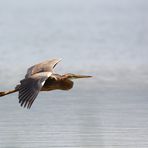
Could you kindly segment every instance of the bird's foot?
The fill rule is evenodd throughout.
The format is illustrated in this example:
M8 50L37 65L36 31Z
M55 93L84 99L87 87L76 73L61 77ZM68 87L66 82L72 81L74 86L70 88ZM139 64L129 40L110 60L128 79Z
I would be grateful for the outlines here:
M0 97L4 96L5 95L7 94L4 92L0 92Z

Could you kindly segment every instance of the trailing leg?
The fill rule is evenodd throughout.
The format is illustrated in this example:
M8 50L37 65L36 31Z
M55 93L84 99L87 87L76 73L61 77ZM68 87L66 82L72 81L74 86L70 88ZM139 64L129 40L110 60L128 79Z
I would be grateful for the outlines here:
M17 92L19 90L15 89L13 90L0 92L0 97L13 93Z

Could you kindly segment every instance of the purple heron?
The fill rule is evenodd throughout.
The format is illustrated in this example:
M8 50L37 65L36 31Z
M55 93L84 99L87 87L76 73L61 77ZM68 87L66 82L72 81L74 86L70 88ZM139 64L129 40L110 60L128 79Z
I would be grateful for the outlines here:
M17 85L14 90L0 92L0 96L4 96L12 93L19 92L18 96L20 105L24 107L31 108L32 105L35 99L40 91L49 91L58 89L61 90L68 90L72 88L73 87L73 83L72 79L85 78L89 78L92 76L80 75L72 74L70 73L62 75L56 74L53 70L55 67L60 61L60 59L53 59L51 60L47 60L41 63L37 64L33 66L28 69L24 79L19 82L21 83Z

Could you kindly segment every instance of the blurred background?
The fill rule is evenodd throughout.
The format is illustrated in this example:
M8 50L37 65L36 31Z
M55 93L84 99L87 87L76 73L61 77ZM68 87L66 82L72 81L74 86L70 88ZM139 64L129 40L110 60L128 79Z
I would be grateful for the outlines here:
M137 147L141 148L148 147L148 119L146 118L148 114L148 102L147 98L148 76L148 21L147 17L148 13L148 1L144 0L69 0L27 0L23 1L19 0L6 0L4 1L0 0L0 56L1 60L0 65L0 90L12 89L24 76L28 67L39 62L49 59L56 58L63 58L56 68L56 73L75 73L93 75L94 77L90 79L76 81L74 89L69 92L62 92L58 91L45 93L39 95L31 110L22 109L18 104L17 94L7 96L0 100L0 131L0 148L8 148L61 147L106 147Z

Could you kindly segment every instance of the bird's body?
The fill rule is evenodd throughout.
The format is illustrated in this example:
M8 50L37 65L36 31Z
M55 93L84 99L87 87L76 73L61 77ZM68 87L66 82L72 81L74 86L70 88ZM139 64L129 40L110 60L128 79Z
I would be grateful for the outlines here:
M41 63L35 65L29 68L26 75L24 79L19 82L21 83L17 85L14 90L2 92L0 92L0 96L2 96L19 91L19 102L21 105L22 106L29 108L31 107L35 99L40 91L44 91L59 90L68 90L72 88L73 86L73 81L70 79L84 78L88 78L92 76L77 75L68 73L68 74L61 75L57 74L53 71L54 68L60 60L56 59L52 59L54 60L48 60Z
M65 78L65 75L61 76L63 75L56 74L52 74L51 76L51 77L48 78L45 82L41 90L42 91L49 91L58 89L61 90L68 90L72 88L73 86L73 81L69 80L71 79ZM52 75L55 77L56 77L56 79L52 77Z

